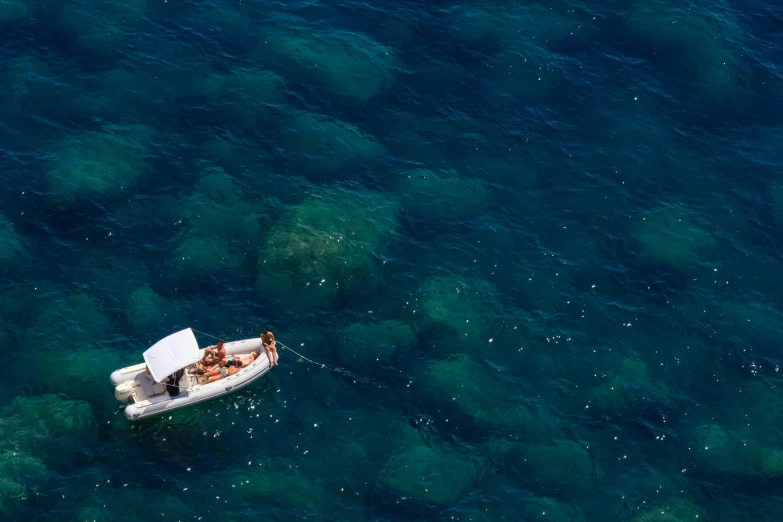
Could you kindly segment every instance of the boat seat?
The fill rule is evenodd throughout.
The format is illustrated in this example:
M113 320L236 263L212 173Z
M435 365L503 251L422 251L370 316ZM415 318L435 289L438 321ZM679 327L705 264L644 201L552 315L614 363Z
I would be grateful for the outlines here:
M185 373L181 379L179 384L180 388L180 392L184 392L192 388L194 384L193 381L193 376L187 372L187 369Z
M138 382L141 387L143 394L148 398L164 393L166 387L162 384L154 381L147 376L146 373L141 373L138 377Z

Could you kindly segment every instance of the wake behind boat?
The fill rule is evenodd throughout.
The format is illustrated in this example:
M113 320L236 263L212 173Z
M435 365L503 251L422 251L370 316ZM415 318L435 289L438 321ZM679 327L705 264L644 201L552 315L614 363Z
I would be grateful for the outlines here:
M240 368L238 372L209 382L206 377L192 372L193 367L204 357L204 350L200 349L192 329L188 328L163 339L144 352L145 362L117 370L111 374L111 381L115 388L115 398L126 404L125 415L128 420L135 421L226 395L250 384L269 371L270 365L260 338L241 340L223 344L228 355L243 356L257 351L260 355L249 364ZM174 386L178 394L168 393L165 379L181 372L181 379Z

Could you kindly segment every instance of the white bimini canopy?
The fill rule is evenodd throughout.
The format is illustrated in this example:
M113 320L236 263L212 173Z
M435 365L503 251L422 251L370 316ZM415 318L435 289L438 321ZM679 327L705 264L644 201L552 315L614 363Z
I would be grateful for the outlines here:
M144 359L155 381L159 382L175 372L196 362L200 359L200 353L197 341L192 330L189 328L173 334L161 340L144 352Z

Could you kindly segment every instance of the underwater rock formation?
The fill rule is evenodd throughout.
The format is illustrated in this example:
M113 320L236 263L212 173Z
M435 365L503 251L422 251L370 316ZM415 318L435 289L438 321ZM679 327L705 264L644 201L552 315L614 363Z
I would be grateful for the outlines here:
M116 125L106 125L99 131L89 131L74 135L64 140L53 152L46 177L49 189L57 199L67 201L98 196L114 195L130 190L134 182L146 174L150 168L144 158L146 146L153 137L153 130L141 125L120 126Z
M263 458L258 463L236 471L220 481L225 483L236 484L236 488L231 488L234 493L244 500L252 502L270 502L290 506L305 506L309 509L317 509L323 502L327 501L328 496L321 486L313 482L291 463L283 459L274 459Z
M34 457L18 451L4 450L0 452L0 514L6 509L10 501L24 499L38 487L43 485L48 479L48 473L42 461Z
M691 522L695 520L706 520L704 512L695 505L686 500L674 498L664 503L658 505L632 518L630 522Z
M551 498L545 497L532 497L522 500L521 511L527 520L544 520L548 522L583 522L585 518L580 510L576 505Z
M475 217L486 211L487 207L488 191L484 184L480 180L460 177L453 172L435 172L424 169L416 169L405 174L405 178L399 190L405 209L417 218L451 221Z
M33 14L33 10L30 0L0 0L0 22L17 21L29 17Z
M135 328L142 331L161 324L167 320L166 316L170 310L169 304L148 285L144 285L132 293L128 299L126 310L126 317L129 323Z
M40 314L32 327L27 331L27 341L31 346L40 347L55 351L74 346L92 346L107 334L111 327L110 319L102 313L102 308L96 299L86 294L72 294L59 298L53 302Z
M243 262L243 258L230 252L228 243L219 239L200 236L196 233L187 233L183 238L179 245L174 251L174 262L177 270L183 274L191 276L198 275L207 275L220 270L235 269L241 266Z
M155 518L178 520L183 520L196 518L196 511L203 512L188 504L177 495L156 489L121 487L123 488L107 488L103 491L99 490L83 499L82 507L76 520L93 522L133 522L139 520L139 512L142 507L146 513L155 514ZM104 482L104 475L91 474L89 478L91 483Z
M482 458L474 454L464 454L443 444L426 443L413 428L405 426L403 430L403 438L400 451L388 461L381 473L379 480L380 485L418 500L435 503L446 503L455 501L471 487L482 474L485 463Z
M471 45L487 40L513 41L524 38L541 42L554 41L568 37L580 31L586 22L569 17L570 12L560 13L548 6L533 3L519 4L500 3L484 0L476 0L456 5L447 11L448 20L447 25L448 29L459 43Z
M84 267L90 267L87 275L88 287L92 295L98 295L105 296L104 309L112 309L117 303L124 303L132 292L148 282L152 277L143 257L137 252L125 252L110 245L106 248L92 249L80 259Z
M440 325L449 327L455 331L463 344L482 343L488 340L495 327L495 319L502 307L497 299L497 291L488 283L478 279L469 280L453 275L431 277L425 281L419 293L422 310L426 318Z
M24 254L24 249L18 235L15 231L13 226L6 216L0 213L0 263L6 263L18 258Z
M727 334L741 334L751 338L756 338L766 343L777 346L783 334L783 315L779 312L776 304L772 302L744 302L736 300L722 300L718 308L722 320L727 322Z
M337 30L329 31L321 31L308 28L286 28L267 34L259 51L265 53L271 52L285 59L287 65L293 65L302 73L312 78L334 94L362 101L366 101L388 88L393 80L394 54L393 50L360 33Z
M447 360L431 362L421 381L445 404L453 406L468 416L491 425L513 427L520 437L536 439L557 429L552 425L547 426L544 418L530 406L517 399L512 386L503 380L502 375L491 375L489 368L467 355L461 354Z
M502 51L490 59L491 72L494 84L496 88L524 102L539 101L556 88L559 83L564 83L568 59L547 49L542 45L534 41L518 41L505 45Z
M397 353L402 353L411 349L415 342L415 335L412 329L407 324L394 320L387 320L372 324L364 324L356 323L349 325L339 337L345 341L340 342L337 354L341 361L348 366L361 371L369 371L380 363L388 360Z
M82 449L86 445L97 439L96 425L91 408L86 402L67 399L59 395L18 396L12 403L1 410L4 422L0 429L4 440L18 447L25 448L35 454L46 454L59 457L68 457Z
M709 226L702 217L680 205L674 204L664 204L644 215L636 230L635 237L649 257L655 261L668 264L675 268L685 271L694 270L699 262L701 254L709 251L715 245L715 238L709 230Z
M255 67L241 67L224 74L214 73L196 85L196 93L206 98L213 104L215 113L221 117L226 117L243 125L250 126L268 124L274 115L273 107L283 101L284 80L273 72Z
M30 117L34 115L44 114L48 117L52 117L53 110L61 110L63 102L67 101L67 95L62 93L69 91L64 86L53 91L55 85L60 86L62 81L48 63L43 61L39 55L25 54L6 59L0 73L0 82L3 86L2 93L4 98L3 103L0 107L0 115L14 117ZM29 4L29 0L20 0L24 3ZM2 15L0 12L0 23Z
M769 476L779 477L783 475L783 450L771 447L763 447L750 437L741 437L715 424L706 424L697 428L694 433L694 448L705 463L717 471L742 475Z
M258 288L265 293L283 295L293 291L311 306L330 302L339 290L365 291L372 287L379 255L397 227L398 206L396 201L382 193L346 190L338 187L324 192L321 198L311 198L284 213L281 219L270 232L257 261Z
M497 440L490 443L492 453L503 458L509 463L523 472L526 476L538 480L543 479L559 484L582 485L593 483L597 479L598 471L597 465L583 444L567 439L553 439L545 443L537 444L521 443L504 440Z
M644 362L636 358L624 358L615 374L604 383L592 389L588 396L589 400L599 408L614 409L625 408L641 401L655 401L662 404L671 405L671 400L668 389L665 384L652 381L648 374L647 367Z
M182 199L179 206L184 219L201 237L211 239L221 239L228 242L239 242L247 248L248 243L257 241L262 234L258 218L263 205L245 200L239 182L219 167L212 166L204 169L191 194Z
M106 52L115 50L121 43L127 32L132 31L135 24L144 18L148 0L130 0L121 3L105 2L96 5L86 0L76 0L63 3L63 7L60 16L60 25L73 35L80 46L87 51L101 51Z
M675 2L662 5L636 1L631 7L625 28L627 39L638 44L637 48L650 50L645 57L674 79L684 80L693 85L700 102L712 103L726 111L726 103L729 99L734 107L741 107L747 99L743 83L748 79L737 49L742 49L744 37L742 26L733 10L721 2L721 8L710 2L687 7Z
M359 128L346 122L339 121L317 114L302 112L295 117L283 134L283 140L287 147L288 153L301 167L309 172L335 171L353 164L362 164L370 160L381 158L387 155L386 149L373 137L362 132Z

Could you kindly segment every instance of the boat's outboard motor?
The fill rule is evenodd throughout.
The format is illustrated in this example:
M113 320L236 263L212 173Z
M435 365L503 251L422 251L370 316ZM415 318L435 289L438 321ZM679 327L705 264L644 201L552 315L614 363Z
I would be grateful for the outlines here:
M115 387L115 396L118 401L125 403L131 403L135 402L133 395L133 389L135 384L135 380L130 380L120 384Z

